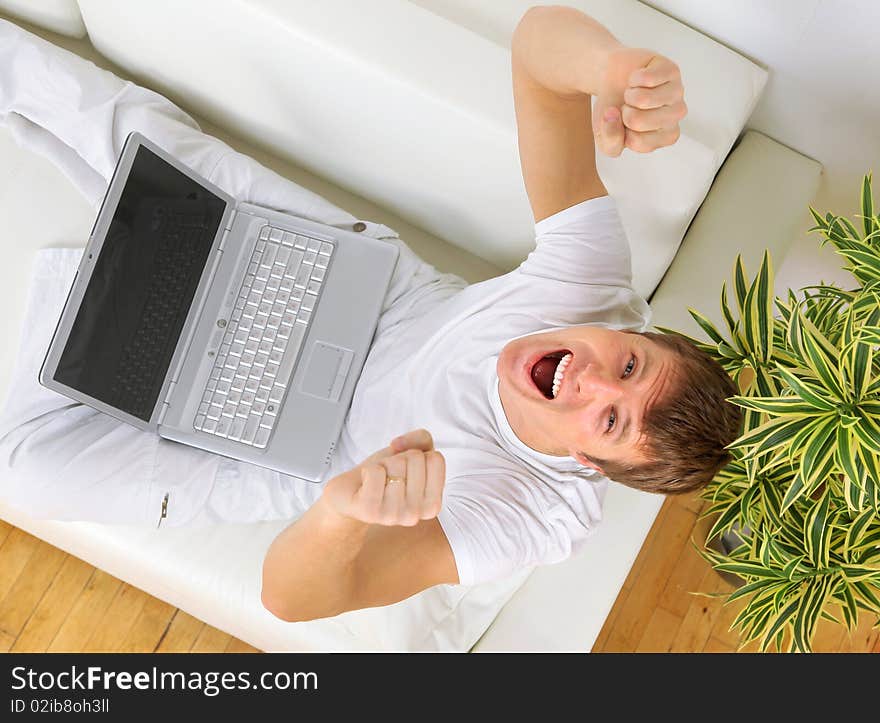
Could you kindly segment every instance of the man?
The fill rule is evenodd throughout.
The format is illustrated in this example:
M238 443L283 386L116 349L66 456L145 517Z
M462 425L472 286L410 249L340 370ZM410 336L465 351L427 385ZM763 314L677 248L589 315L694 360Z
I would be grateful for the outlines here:
M169 524L285 517L296 520L270 545L263 566L263 604L285 620L305 620L398 601L436 584L472 584L508 575L521 567L562 561L581 545L599 520L607 478L651 491L673 493L698 488L726 462L725 447L739 430L739 413L724 399L735 392L731 381L719 367L681 339L638 333L648 326L649 308L631 289L628 245L616 209L596 171L594 145L607 155L650 151L675 143L686 109L678 67L650 50L623 48L600 24L572 8L548 7L527 11L513 36L513 82L523 175L536 222L537 247L515 272L471 286L422 262L387 228L371 226L402 247L400 260L325 483L312 485L139 432L95 412L33 388L35 380L22 376L0 429L6 496L40 516L148 521L160 499ZM348 225L356 219L201 134L189 118L161 97L75 63L53 64L53 97L16 92L14 79L38 75L49 48L16 35L17 46L0 67L14 67L0 92L0 112L45 130L72 148L106 181L127 131L138 129L235 196L327 222ZM82 498L95 500L99 490L113 490L100 512L83 511Z

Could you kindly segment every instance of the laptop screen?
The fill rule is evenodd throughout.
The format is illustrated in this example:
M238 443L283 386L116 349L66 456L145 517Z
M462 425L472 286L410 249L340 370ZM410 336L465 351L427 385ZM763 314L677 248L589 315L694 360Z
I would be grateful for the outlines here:
M179 337L226 208L226 203L142 145L138 150L54 375L55 380L147 422L152 415Z

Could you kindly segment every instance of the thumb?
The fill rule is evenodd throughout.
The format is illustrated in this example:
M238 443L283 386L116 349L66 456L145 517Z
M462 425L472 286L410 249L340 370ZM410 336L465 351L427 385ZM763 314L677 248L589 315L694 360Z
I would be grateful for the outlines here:
M625 139L625 130L619 108L610 106L603 110L599 120L598 141L597 145L604 154L611 157L618 157L623 151Z
M433 449L433 440L431 435L426 429L417 429L408 432L393 439L389 445L373 454L360 464L363 465L377 461L394 455L409 449L419 449L423 451L429 451Z
M422 451L429 451L433 449L433 440L431 434L425 429L416 429L408 432L392 440L390 446L396 453L410 449L418 449Z

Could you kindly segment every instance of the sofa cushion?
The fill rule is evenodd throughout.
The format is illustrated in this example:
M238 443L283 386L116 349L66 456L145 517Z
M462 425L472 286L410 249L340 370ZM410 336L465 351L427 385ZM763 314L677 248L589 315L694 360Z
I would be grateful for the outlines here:
M83 38L87 34L76 0L41 0L37 2L30 0L0 0L0 11L9 15L58 33L76 38Z
M532 219L519 168L510 76L509 36L530 1L385 0L380 3L353 3L348 0L291 0L281 3L270 0L130 0L125 3L79 0L91 40L102 54L192 111L395 212L409 221L509 271L535 246ZM599 172L616 199L634 250L634 286L645 297L655 289L719 168L752 111L766 82L767 72L722 45L635 0L582 0L572 3L606 23L623 43L656 49L680 63L690 112L682 124L683 138L674 146L649 155L626 152L618 159L599 158Z

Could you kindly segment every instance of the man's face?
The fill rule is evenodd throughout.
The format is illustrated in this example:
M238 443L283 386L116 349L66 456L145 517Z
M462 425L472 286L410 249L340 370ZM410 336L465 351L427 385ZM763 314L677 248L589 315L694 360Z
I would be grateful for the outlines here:
M675 354L638 334L626 333L599 326L580 325L561 330L534 334L511 341L501 351L497 364L500 397L507 418L516 436L529 447L545 454L573 457L582 464L596 468L583 454L603 459L636 463L647 461L641 447L644 442L642 431L644 415L669 389L675 366ZM553 393L554 376L558 379L556 397Z

